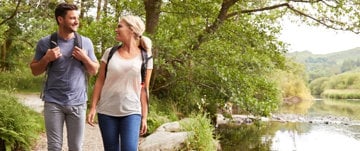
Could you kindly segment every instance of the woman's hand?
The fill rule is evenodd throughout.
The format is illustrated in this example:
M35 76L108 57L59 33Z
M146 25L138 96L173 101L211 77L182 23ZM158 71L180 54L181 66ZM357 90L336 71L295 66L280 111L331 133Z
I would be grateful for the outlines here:
M91 108L87 116L87 123L92 126L96 126L94 124L94 120L96 113L96 109L95 108Z
M146 118L142 118L141 123L140 135L142 135L146 134L147 130L147 119Z

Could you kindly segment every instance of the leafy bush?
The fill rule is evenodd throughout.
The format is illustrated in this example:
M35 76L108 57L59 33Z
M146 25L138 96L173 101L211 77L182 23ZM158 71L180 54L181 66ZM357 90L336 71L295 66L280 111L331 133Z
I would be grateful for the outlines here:
M217 138L213 135L215 131L215 129L213 125L211 125L210 119L208 119L206 114L192 114L189 119L188 121L184 122L184 121L180 123L185 130L186 131L194 132L190 136L186 143L185 150L210 151L215 151L216 149L216 145L215 143Z
M322 77L317 79L316 79L312 81L309 85L311 92L311 94L316 95L320 95L324 91L326 84L329 80L329 78L327 77Z
M9 91L0 90L0 143L2 142L6 147L6 151L14 150L19 151L26 150L30 150L31 146L37 139L39 133L44 131L43 119L41 115L38 113L19 103L18 102L16 97L12 95Z
M337 75L336 75L329 77L324 77L313 80L310 84L310 87L312 94L319 95L330 98L347 99L356 99L360 98L360 94L358 91L360 88L360 72L356 71L352 72L348 72Z

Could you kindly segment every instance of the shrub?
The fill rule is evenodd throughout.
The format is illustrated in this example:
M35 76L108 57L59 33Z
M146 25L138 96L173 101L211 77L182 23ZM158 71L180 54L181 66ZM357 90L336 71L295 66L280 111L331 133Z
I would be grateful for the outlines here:
M44 78L43 75L34 77L31 73L30 69L26 68L22 70L11 71L13 72L7 71L1 72L0 75L0 85L2 85L2 88L0 89L11 90L24 91L33 92L37 92L41 91L41 86L42 88Z
M217 138L213 135L215 131L215 127L211 124L210 119L206 117L208 116L205 114L192 114L190 117L189 121L180 123L185 130L185 131L194 132L190 136L186 143L185 150L209 151L214 151L218 149L216 149L216 145L215 143Z
M9 92L4 90L0 90L0 143L3 145L1 149L5 149L6 151L15 150L17 151L30 150L32 144L38 139L39 133L44 131L43 120L42 116L38 113L19 103L18 102L16 97Z

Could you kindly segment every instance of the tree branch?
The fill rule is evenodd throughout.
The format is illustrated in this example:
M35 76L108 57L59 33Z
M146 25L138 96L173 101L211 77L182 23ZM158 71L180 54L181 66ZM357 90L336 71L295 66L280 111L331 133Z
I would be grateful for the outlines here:
M325 21L328 21L332 23L341 25L345 25L346 23L338 21L332 20L326 17L322 19L318 19L305 13L303 13L303 12L296 9L289 5L288 8L294 12L299 15L304 16L324 26L328 28L336 30L351 31L357 34L359 34L360 32L358 31L354 31L350 28L344 28L338 27L340 28L335 27L332 25L327 24Z
M12 15L5 19L1 22L0 23L0 27L3 23L4 25L7 21L12 19L13 18L14 18L18 11L19 5L20 7L21 0L18 0L17 3L17 5L13 13L12 14Z
M332 20L329 18L325 17L321 19L320 18L316 18L312 16L294 8L293 6L288 3L281 3L283 4L279 4L271 6L256 9L248 10L243 10L231 13L226 16L226 18L230 18L239 14L251 13L264 11L271 10L283 7L285 7L292 11L296 14L303 16L320 24L328 28L336 30L351 31L358 34L359 33L360 33L359 31L354 31L350 28L348 27L346 28L336 27L332 25L326 23L326 21L336 24L341 25L345 25L346 23L338 21ZM336 6L333 6L329 4L322 0L313 1L309 0L303 1L305 0L289 0L293 2L312 3L316 3L320 2L329 7L336 8ZM335 3L339 3L340 2L334 1Z
M267 7L255 9L249 10L243 10L236 12L231 13L226 16L226 18L230 18L239 14L250 13L259 12L263 11L276 9L282 7L288 7L290 6L289 3L284 3L280 4Z
M203 43L205 40L205 35L208 35L214 33L219 27L227 18L227 13L231 6L232 6L237 2L240 0L224 0L224 3L223 1L222 6L216 19L212 24L212 25L206 27L205 32L204 34L200 34L197 39L198 39L196 43L192 46L192 50L198 50L202 42Z

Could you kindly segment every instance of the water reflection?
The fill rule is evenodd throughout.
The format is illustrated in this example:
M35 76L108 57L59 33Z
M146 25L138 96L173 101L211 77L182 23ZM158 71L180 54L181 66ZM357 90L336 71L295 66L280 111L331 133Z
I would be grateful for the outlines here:
M298 123L298 125L308 125L312 128L308 131L301 133L297 131L294 131L290 129L278 130L273 137L271 146L269 150L284 151L342 151L340 150L349 151L358 151L360 148L360 140L354 137L353 132L349 131L349 126L342 127L338 127L339 125L312 124L304 123L302 124ZM360 127L357 127L358 131Z
M220 137L221 144L224 151L305 151L356 151L360 150L360 126L358 125L311 123L291 123L269 122L261 122L250 125L230 126L222 126L217 129L217 133ZM280 113L284 113L299 114L307 116L333 116L346 117L355 120L359 120L360 110L360 101L354 100L333 100L325 99L323 100L318 100L303 102L302 103L290 106L283 106L280 111Z

